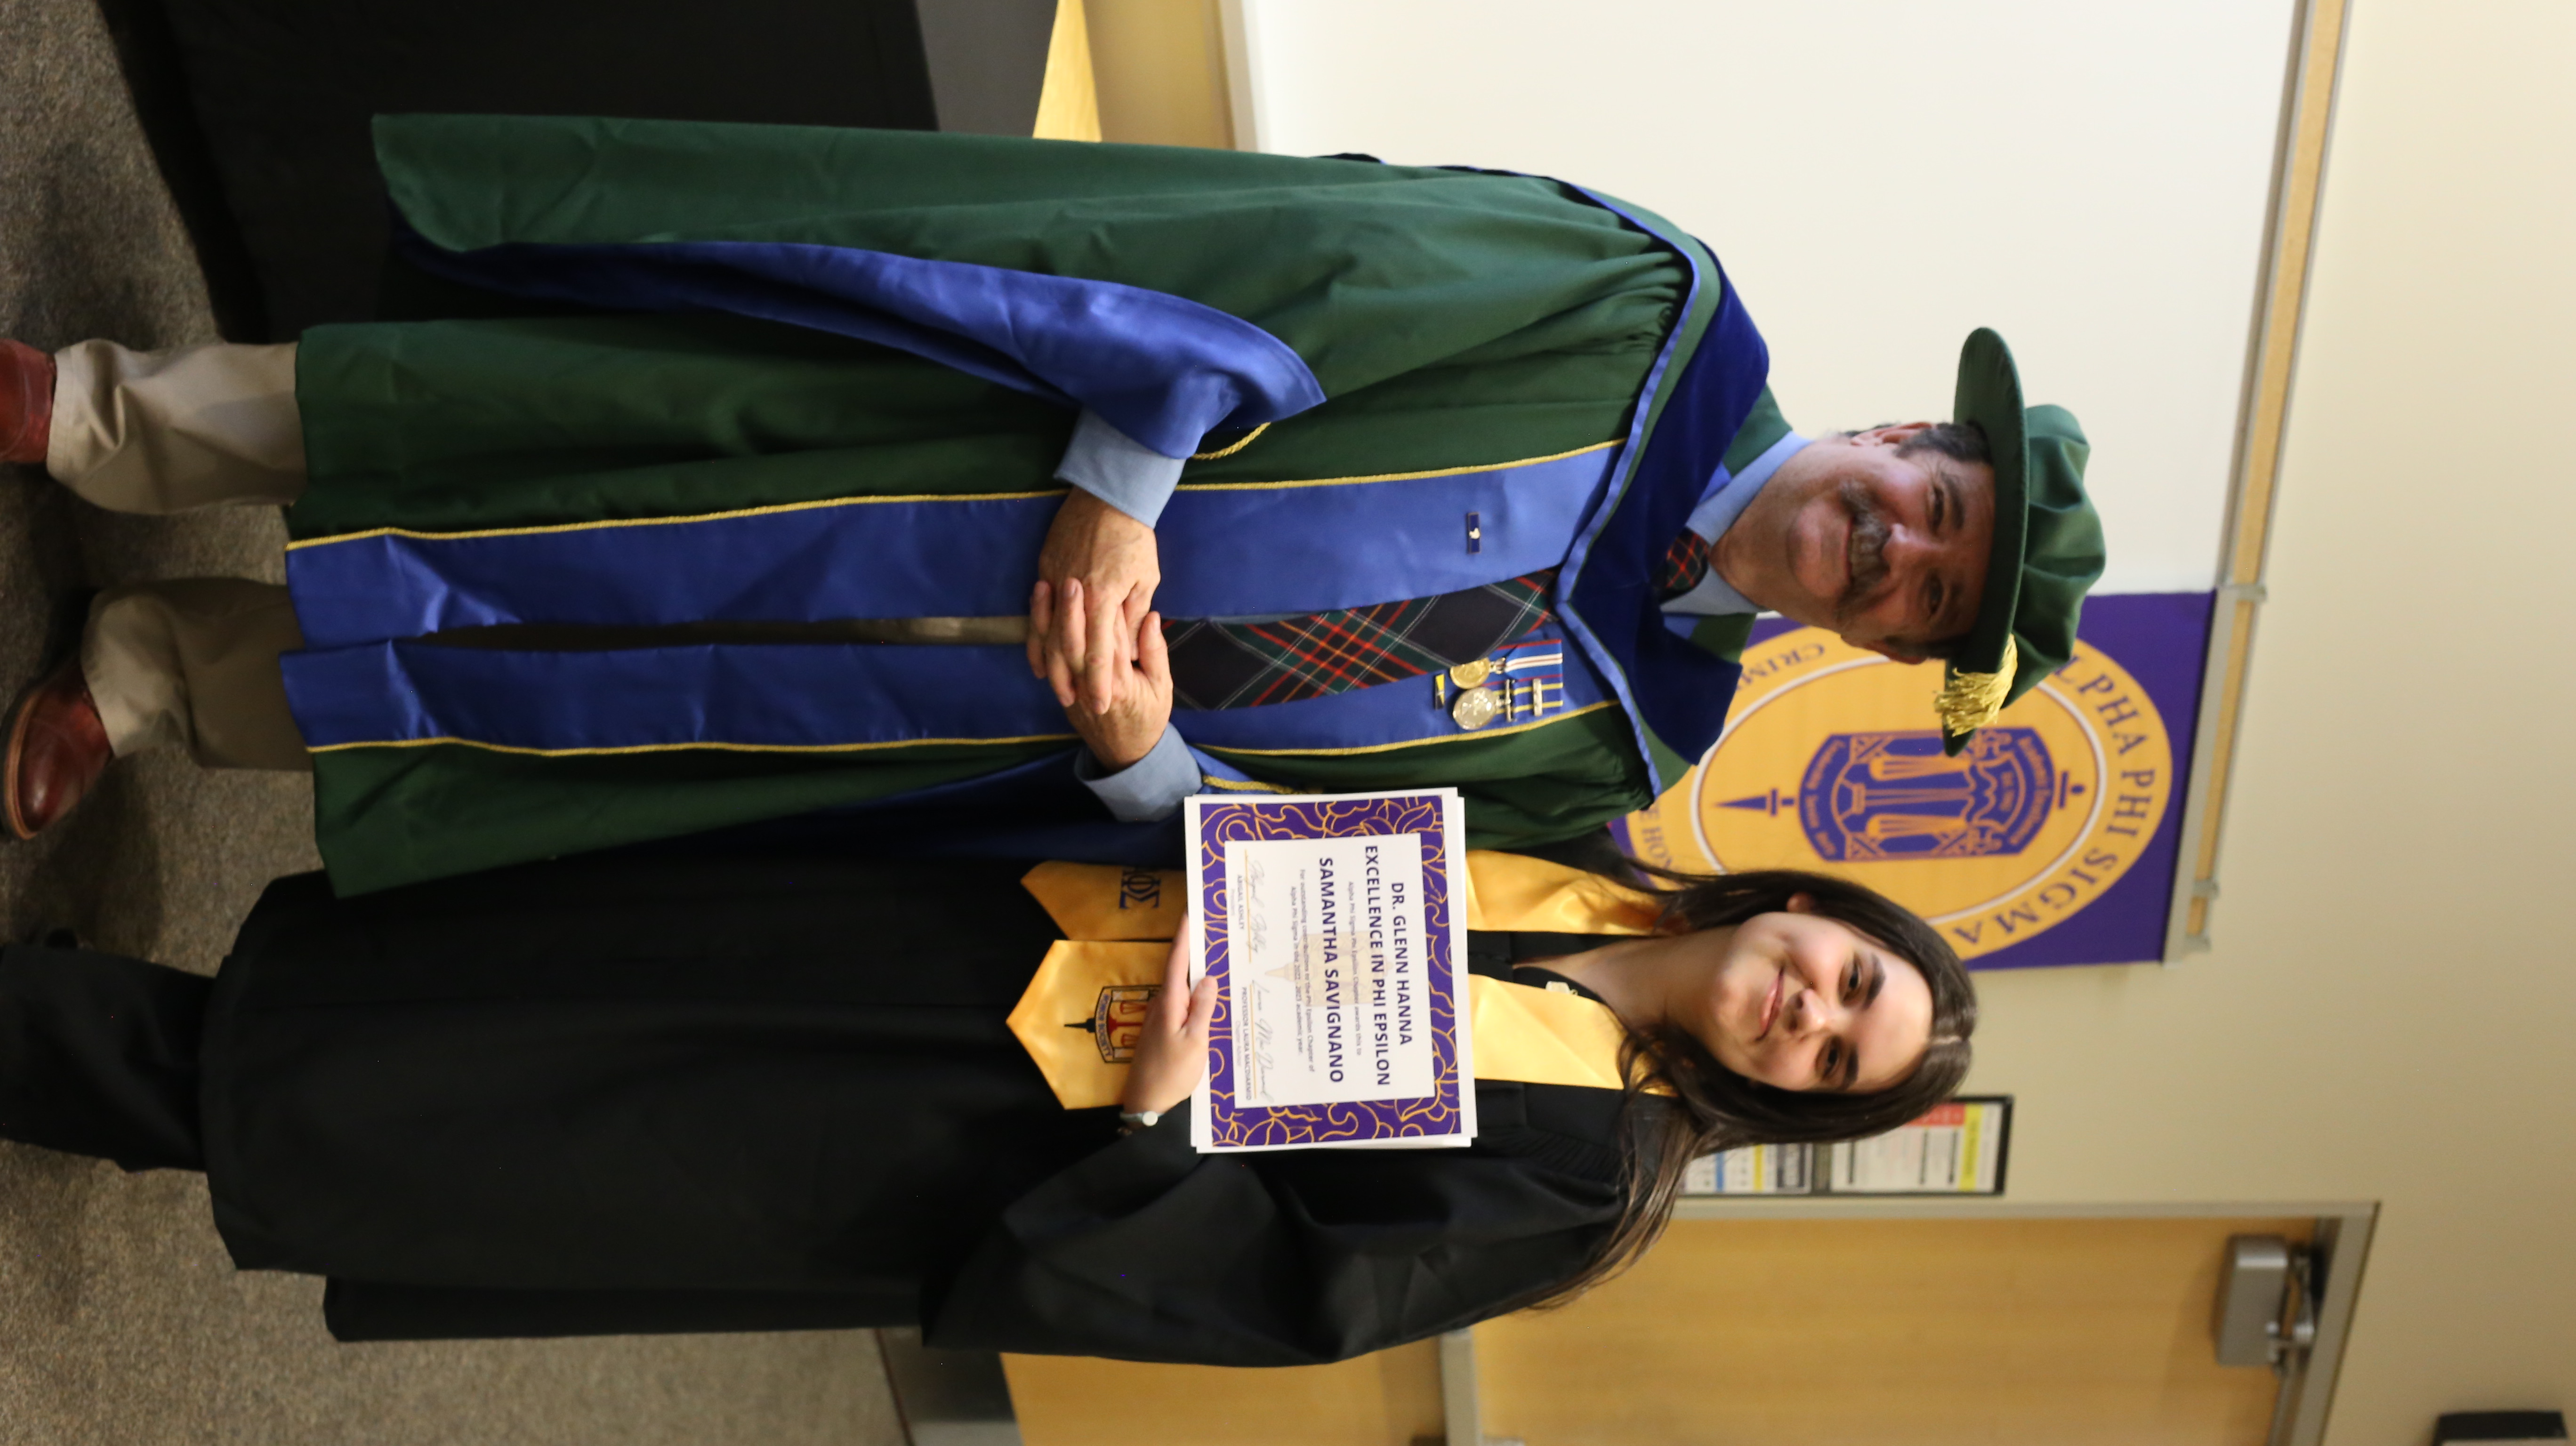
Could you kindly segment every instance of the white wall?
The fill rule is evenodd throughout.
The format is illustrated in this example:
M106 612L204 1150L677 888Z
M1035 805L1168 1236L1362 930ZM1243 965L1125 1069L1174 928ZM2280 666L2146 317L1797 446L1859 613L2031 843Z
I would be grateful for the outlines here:
M2307 325L2291 404L2269 580L2224 849L2214 954L2171 969L2039 970L1989 978L1975 1087L2019 1096L2013 1193L2036 1201L2376 1199L2383 1210L2329 1434L2329 1446L2420 1446L2439 1410L2576 1407L2576 939L2565 925L2576 766L2567 741L2576 692L2557 634L2576 609L2576 468L2559 422L2576 413L2576 7L2559 0L2357 0L2328 167Z
M2288 0L1593 0L1244 0L1259 148L1306 155L1358 150L1402 162L1475 164L1557 175L1648 205L1711 243L1772 346L1775 387L1794 424L1811 431L1947 412L1956 347L1975 325L1993 325L2013 343L2031 398L2074 408L2097 446L2091 480L2111 537L2110 591L2206 588L2213 584L2290 30Z
M2170 969L2024 970L1987 978L1975 1087L2018 1096L2013 1196L2035 1202L2374 1200L2383 1206L2328 1446L2420 1446L2440 1410L2576 1407L2576 940L2563 921L2576 805L2576 686L2557 640L2576 611L2576 457L2561 425L2576 403L2576 8L2565 0L2355 0L2260 633L2225 845L2213 954ZM1785 401L1811 426L1939 405L1927 378L1969 321L1991 319L2016 340L2036 394L2073 404L2093 431L2118 584L2207 583L2242 352L2287 9L2279 3L1810 2L1247 0L1262 44L1266 147L1507 165L1583 178L1665 210L1721 249L1774 342ZM2007 58L1993 86L1910 94L1935 21ZM1955 194L1879 206L1870 179L1929 169L1951 156L2009 158L1967 168ZM1684 112L1701 115L1699 148L1677 133ZM1857 60L1833 34L1877 37Z

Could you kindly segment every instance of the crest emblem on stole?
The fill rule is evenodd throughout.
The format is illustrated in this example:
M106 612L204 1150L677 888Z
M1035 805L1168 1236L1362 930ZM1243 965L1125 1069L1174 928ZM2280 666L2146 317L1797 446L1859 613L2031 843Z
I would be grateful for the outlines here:
M1099 990L1092 1017L1066 1026L1090 1031L1103 1061L1114 1064L1128 1063L1133 1059L1152 1000L1161 992L1161 985L1110 985Z

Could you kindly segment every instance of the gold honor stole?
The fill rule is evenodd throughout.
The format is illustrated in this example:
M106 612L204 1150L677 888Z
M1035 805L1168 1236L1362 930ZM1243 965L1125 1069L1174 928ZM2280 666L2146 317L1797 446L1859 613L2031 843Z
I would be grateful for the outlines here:
M1187 882L1184 873L1049 861L1029 871L1022 882L1067 937L1052 947L1007 1021L1067 1110L1116 1105L1149 1004L1162 983L1172 940L1186 912ZM1609 1008L1577 994L1471 974L1467 980L1474 1074L1482 1080L1621 1089L1618 1058L1626 1033ZM1468 929L1636 935L1650 934L1658 909L1652 897L1589 873L1520 855L1468 851Z

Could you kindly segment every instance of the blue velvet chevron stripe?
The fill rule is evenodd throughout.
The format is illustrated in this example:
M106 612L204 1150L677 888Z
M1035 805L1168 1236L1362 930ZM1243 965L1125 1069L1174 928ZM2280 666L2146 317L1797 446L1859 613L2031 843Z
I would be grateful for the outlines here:
M588 652L534 652L392 642L288 655L282 660L299 727L313 749L469 741L488 748L551 754L591 754L702 747L754 751L852 751L926 743L1073 740L1061 708L1016 647L817 645L711 645ZM1256 708L1174 712L1173 722L1192 746L1253 751L1385 747L1458 734L1427 679L1417 678L1297 702ZM1569 659L1557 717L1604 702L1607 690L1578 657Z
M493 650L391 642L288 655L282 660L298 726L313 749L365 744L471 741L492 748L550 753L639 751L680 747L760 749L856 748L911 743L1072 737L1061 708L1016 647L892 647L863 645L710 645L583 652Z
M390 531L312 540L290 547L287 572L308 649L327 649L512 622L654 627L689 622L808 622L855 618L1022 614L1040 548L1062 493L846 500L689 518L425 535ZM1319 611L1424 596L1492 583L1551 566L1598 497L1618 454L1606 446L1552 459L1450 474L1337 484L1184 486L1157 526L1165 573L1155 604L1169 617L1231 617ZM1478 551L1468 551L1466 518L1479 518Z
M436 275L503 294L628 311L710 310L756 317L859 338L921 356L995 383L1097 412L1133 440L1169 458L1188 458L1207 433L1279 421L1324 401L1321 385L1293 349L1253 324L1188 299L1128 285L826 245L770 242L698 242L597 245L509 244L461 252L442 250L398 221L396 246L406 260Z
M1662 776L1648 733L1686 760L1694 759L1720 736L1741 669L1663 628L1656 570L1761 394L1767 376L1768 350L1715 259L1701 244L1605 197L1584 193L1675 248L1693 267L1692 293L1686 312L1714 286L1717 309L1657 415L1650 406L1675 362L1680 327L1648 379L1608 502L1588 519L1558 578L1561 612L1568 630L1605 673L1637 729L1639 746L1659 793L1677 780Z
M544 653L452 648L404 641L437 631L522 622L606 626L1019 613L1058 494L833 503L720 516L434 536L374 532L296 544L289 553L289 580L308 648L283 660L290 700L309 744L318 748L447 738L542 751L707 746L849 748L938 739L1022 738L1066 733L1060 710L1014 649L733 644L601 653ZM1184 487L1158 527L1167 568L1156 604L1170 616L1241 616L1314 611L1454 591L1549 567L1598 497L1619 454L1608 446L1520 465L1422 477L1327 485ZM1370 747L1456 731L1420 684L1395 701L1296 704L1182 715L1189 740L1214 747ZM1569 667L1566 698L1578 708L1607 696L1588 669ZM1478 551L1467 551L1468 515L1480 518Z

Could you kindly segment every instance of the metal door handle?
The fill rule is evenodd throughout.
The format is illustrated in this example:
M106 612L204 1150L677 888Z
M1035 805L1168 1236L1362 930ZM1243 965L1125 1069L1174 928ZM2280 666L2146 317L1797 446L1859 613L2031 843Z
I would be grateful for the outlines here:
M2315 1252L2275 1235L2238 1235L2230 1238L2213 1323L2218 1363L2233 1366L2269 1366L2283 1373L2312 1346L2316 1333Z

